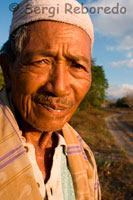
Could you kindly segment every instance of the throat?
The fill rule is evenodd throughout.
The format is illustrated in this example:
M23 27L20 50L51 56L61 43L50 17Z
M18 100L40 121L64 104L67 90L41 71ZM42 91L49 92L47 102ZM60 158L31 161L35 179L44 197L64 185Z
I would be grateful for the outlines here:
M42 173L45 184L47 182L50 176L50 174L53 162L53 157L55 150L58 144L58 137L56 133L55 132L51 132L47 133L44 132L40 135L36 133L30 132L25 134L26 140L34 145L35 151L36 160L39 168Z
M50 148L45 148L45 150L43 151L37 148L35 149L36 159L38 165L40 170L41 170L45 184L47 182L50 177L50 174L53 162L53 156L55 151L55 147L48 147Z

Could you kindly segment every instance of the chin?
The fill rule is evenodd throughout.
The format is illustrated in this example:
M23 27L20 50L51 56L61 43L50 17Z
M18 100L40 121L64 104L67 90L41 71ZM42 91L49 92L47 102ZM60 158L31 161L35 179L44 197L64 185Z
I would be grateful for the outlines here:
M34 115L30 115L30 117L26 119L25 119L29 125L33 127L35 129L42 132L57 131L62 129L66 122L67 123L69 121L73 113L72 111L65 116L56 116L52 115L48 116L41 114L35 115L35 113L34 111Z
M28 122L33 128L40 132L51 132L52 131L53 132L61 130L66 122L65 120L65 122L59 125L59 122L54 123L50 123L50 127L48 124L48 122L46 125L42 124L44 125L33 123Z

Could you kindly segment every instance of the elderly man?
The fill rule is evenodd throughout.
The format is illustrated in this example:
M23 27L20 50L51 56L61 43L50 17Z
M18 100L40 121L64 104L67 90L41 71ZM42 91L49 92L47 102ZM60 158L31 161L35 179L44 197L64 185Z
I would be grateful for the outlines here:
M91 84L91 52L93 41L93 27L88 13L82 12L83 8L76 0L68 0L66 5L66 0L60 0L56 1L50 0L23 0L15 10L11 26L9 39L3 46L1 50L0 61L4 76L6 87L0 92L0 200L40 200L44 199L53 200L96 200L100 199L100 191L96 166L93 155L89 148L74 129L67 123L82 100L89 89ZM51 7L56 8L58 3L58 11L51 17L49 12ZM68 9L68 5L73 8L73 12ZM78 7L80 12L77 13Z

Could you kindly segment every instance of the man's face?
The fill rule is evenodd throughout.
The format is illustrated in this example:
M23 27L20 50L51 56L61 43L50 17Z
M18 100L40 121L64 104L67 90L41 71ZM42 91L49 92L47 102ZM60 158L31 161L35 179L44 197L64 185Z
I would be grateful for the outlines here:
M75 26L56 22L45 21L41 21L28 25L29 38L23 49L21 54L16 59L12 67L10 77L12 96L14 104L24 120L37 129L44 131L53 131L61 129L65 123L69 120L90 87L91 81L91 73L90 69L91 63L90 49L91 45L89 36L81 29Z

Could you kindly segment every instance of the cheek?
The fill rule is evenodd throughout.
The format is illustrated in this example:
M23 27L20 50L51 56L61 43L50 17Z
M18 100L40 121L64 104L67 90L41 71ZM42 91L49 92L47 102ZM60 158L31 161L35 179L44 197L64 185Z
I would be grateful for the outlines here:
M44 75L43 73L39 74L36 74L32 72L29 73L29 72L24 73L20 72L15 74L17 75L13 77L13 79L12 83L13 87L12 86L13 90L14 90L20 94L31 94L33 93L41 86L46 82L48 78L46 74Z
M82 100L90 88L91 84L91 75L87 76L85 76L87 77L83 79L82 77L82 79L74 80L73 81L73 88L75 95L76 102L79 104Z
M30 112L31 114L31 95L22 94L16 93L14 94L13 92L12 97L14 104L19 112L20 112L23 117L23 118L27 118L27 114L28 116Z

